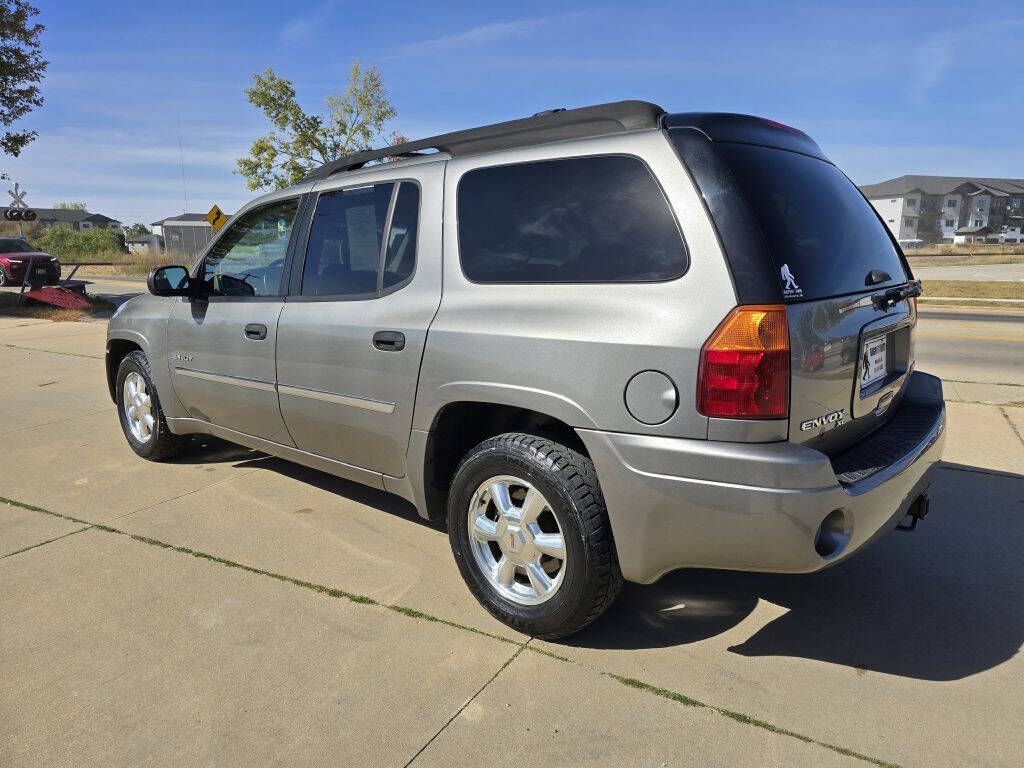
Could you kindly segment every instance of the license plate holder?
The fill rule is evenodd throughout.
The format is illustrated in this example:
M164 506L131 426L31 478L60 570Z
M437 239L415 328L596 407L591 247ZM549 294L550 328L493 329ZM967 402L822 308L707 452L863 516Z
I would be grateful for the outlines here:
M860 387L862 391L866 388L885 379L890 371L888 358L889 334L885 334L864 340L860 363Z

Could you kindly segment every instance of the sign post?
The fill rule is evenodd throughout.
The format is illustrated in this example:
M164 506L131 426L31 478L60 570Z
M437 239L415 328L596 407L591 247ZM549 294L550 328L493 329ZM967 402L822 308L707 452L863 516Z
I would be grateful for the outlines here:
M17 221L19 229L19 236L24 237L22 221L34 221L36 218L36 212L30 209L24 199L27 194L27 190L21 190L18 183L16 182L13 189L7 191L12 199L10 206L3 216L7 221Z

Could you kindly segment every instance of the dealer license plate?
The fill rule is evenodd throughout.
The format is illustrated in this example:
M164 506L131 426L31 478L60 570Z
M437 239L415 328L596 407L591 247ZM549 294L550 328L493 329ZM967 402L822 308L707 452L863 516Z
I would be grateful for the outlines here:
M861 389L884 378L887 373L887 336L881 336L870 340L865 344L862 356L861 367Z

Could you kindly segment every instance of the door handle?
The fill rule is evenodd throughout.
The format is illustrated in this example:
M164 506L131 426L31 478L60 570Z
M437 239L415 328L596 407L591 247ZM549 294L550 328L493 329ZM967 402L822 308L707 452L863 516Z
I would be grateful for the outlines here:
M252 340L263 340L267 338L267 326L259 323L252 323L245 326L244 333L246 338Z
M375 348L382 351L397 352L403 350L405 345L405 337L403 333L395 331L378 331L373 336L373 344Z

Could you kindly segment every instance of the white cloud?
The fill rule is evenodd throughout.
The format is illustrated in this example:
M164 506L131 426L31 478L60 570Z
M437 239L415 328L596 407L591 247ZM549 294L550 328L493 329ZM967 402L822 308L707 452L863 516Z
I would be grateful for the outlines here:
M295 15L281 30L279 37L282 42L290 44L297 44L308 40L329 18L337 4L335 0L326 0L307 13Z
M450 35L414 42L401 47L393 54L392 58L423 56L455 51L465 47L474 46L520 36L547 23L553 17L546 17L507 22L493 22Z

